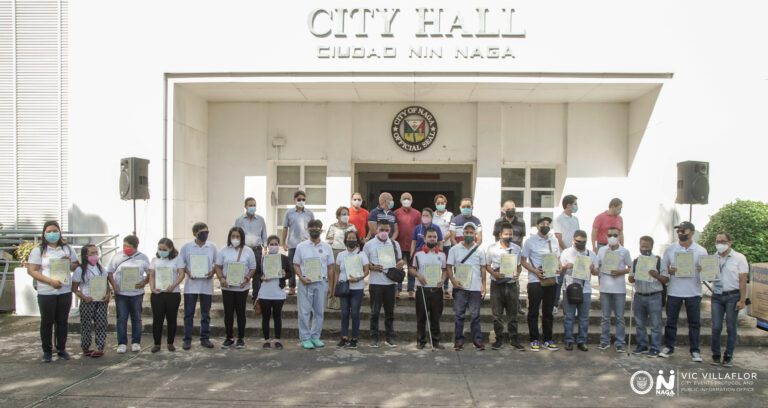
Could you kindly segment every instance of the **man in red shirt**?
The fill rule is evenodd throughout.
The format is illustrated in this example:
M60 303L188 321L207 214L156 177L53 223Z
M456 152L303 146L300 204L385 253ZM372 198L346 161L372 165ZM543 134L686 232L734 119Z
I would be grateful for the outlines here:
M366 209L362 207L362 194L356 191L352 196L351 201L351 205L349 208L349 222L354 225L360 238L364 241L366 236L366 229L369 213Z
M413 231L421 222L421 212L412 208L412 194L405 192L401 194L400 200L402 206L394 212L399 234L397 240L401 248L403 259L406 263L406 265L410 265L411 259L410 249L413 238ZM408 273L408 281L407 288L410 299L415 299L415 277ZM398 284L398 295L402 288L402 284Z
M591 235L593 252L597 252L599 248L608 244L607 234L608 228L617 228L619 231L619 240L621 245L624 246L623 220L620 214L622 210L623 204L622 200L618 198L614 198L610 201L608 210L596 216L593 223L592 233Z

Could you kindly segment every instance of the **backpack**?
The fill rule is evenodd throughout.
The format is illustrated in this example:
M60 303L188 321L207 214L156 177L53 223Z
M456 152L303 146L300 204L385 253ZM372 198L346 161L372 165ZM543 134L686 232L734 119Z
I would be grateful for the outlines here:
M580 283L574 282L567 286L566 291L566 298L570 304L575 305L581 305L584 301L583 291L583 287Z

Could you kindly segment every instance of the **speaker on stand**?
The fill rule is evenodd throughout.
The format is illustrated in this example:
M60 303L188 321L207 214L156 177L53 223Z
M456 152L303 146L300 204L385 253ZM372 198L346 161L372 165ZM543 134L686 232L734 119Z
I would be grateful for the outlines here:
M149 160L134 157L124 158L120 160L119 193L122 200L133 200L133 235L136 235L136 199L145 200L149 199L149 193L148 170Z
M709 192L709 163L698 161L686 161L677 163L677 187L676 204L689 204L689 221L692 221L692 204L707 204Z

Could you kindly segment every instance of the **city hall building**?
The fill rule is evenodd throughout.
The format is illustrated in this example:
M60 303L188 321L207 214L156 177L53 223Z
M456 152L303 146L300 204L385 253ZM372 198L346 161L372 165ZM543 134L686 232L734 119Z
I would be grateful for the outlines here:
M590 230L593 218L607 208L610 198L622 197L627 246L635 250L638 236L650 234L663 244L672 240L672 226L688 216L689 207L675 204L678 162L690 160L709 162L709 204L693 206L693 221L700 229L719 207L738 198L768 201L764 180L768 65L761 40L768 37L764 5L757 2L720 8L691 2L535 1L336 1L286 2L218 1L88 2L12 0L0 3L0 221L5 229L39 229L45 219L60 219L69 232L129 234L133 229L133 204L119 195L120 159L133 156L149 160L149 199L136 202L137 232L147 253L163 235L182 243L192 238L192 223L207 221L215 243L224 244L227 230L243 209L243 197L254 196L271 233L278 232L295 190L306 190L309 207L326 223L333 222L336 207L349 204L350 195L358 190L372 209L380 192L413 193L415 207L432 206L435 193L448 196L450 210L457 212L460 197L472 197L487 241L503 200L513 199L529 226L541 215L558 215L563 195L577 195L582 229Z

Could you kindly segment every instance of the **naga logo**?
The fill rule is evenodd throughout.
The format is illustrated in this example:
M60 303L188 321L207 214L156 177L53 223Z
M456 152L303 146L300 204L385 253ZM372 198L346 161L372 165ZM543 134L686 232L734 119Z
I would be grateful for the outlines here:
M630 385L633 391L639 395L646 395L654 389L654 380L651 374L646 371L637 371L630 377ZM667 396L672 397L676 395L675 391L675 382L676 376L674 370L670 370L667 377L664 376L664 371L660 369L655 381L656 396Z

